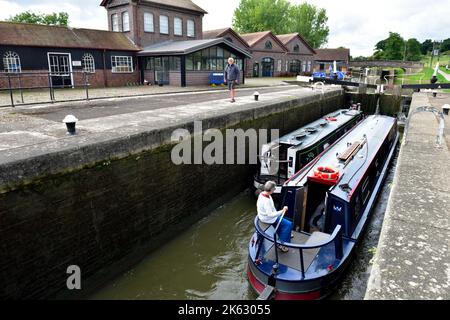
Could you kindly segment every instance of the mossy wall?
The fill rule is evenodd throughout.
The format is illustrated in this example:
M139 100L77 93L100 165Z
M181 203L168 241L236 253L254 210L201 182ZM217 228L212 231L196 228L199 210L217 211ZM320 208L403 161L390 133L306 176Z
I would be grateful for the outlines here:
M249 165L174 165L171 160L171 144L122 159L104 161L78 171L46 177L0 195L0 298L20 299L37 298L75 298L84 297L91 291L138 262L150 252L172 238L217 207L251 186L256 167ZM285 134L344 106L343 95L299 105L240 123L234 128L280 129L280 134ZM80 266L82 274L82 292L69 291L66 287L68 265Z
M350 100L354 103L361 103L362 111L367 114L374 114L376 111L378 98L380 97L380 114L385 115L392 116L396 116L396 114L402 110L402 104L405 98L401 96L382 94L384 95L376 94L368 94L350 93L346 93L346 104L347 108L350 104Z

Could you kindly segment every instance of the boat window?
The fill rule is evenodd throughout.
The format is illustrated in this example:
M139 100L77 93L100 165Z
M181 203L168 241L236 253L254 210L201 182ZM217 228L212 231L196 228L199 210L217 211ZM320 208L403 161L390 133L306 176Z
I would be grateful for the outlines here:
M308 152L301 155L301 163L306 165L307 164L311 161L316 157L316 154L313 149L313 151Z
M369 183L370 185L370 177L367 177L363 185L362 190L362 194L363 204L364 206L369 198L370 192Z
M357 197L356 195L354 206L354 220L356 223L356 219L359 217L361 210L361 199L359 195Z

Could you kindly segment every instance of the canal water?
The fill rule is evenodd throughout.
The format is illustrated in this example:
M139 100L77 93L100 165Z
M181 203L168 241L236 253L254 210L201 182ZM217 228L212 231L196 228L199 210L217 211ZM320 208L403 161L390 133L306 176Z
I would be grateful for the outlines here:
M151 254L136 266L101 289L89 298L97 300L110 299L155 300L178 299L184 300L211 299L249 300L257 298L248 283L246 275L247 247L254 230L253 225L256 201L252 193L247 191L216 210L163 247ZM364 240L358 249L358 253L342 283L330 299L363 300L371 268L371 260L377 245L395 171L395 165L393 165L388 176L366 232Z

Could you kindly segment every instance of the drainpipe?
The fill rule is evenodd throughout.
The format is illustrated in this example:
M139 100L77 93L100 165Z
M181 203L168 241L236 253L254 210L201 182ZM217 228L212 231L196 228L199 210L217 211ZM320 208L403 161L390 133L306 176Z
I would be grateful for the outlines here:
M107 87L108 87L107 75L106 64L106 49L104 49L102 54L103 58L103 68L104 82L104 86Z
M136 4L132 4L133 12L133 23L135 43L139 46L141 46L140 31L139 24L137 20L137 6Z

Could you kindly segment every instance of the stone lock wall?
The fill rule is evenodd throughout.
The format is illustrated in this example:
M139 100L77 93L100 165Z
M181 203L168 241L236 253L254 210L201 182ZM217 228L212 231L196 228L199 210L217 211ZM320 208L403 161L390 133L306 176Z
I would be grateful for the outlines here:
M121 141L116 140L73 153L70 159L59 159L57 155L45 155L42 160L47 164L65 161L77 165L91 153L110 154L120 146L129 150L128 156L117 158L111 157L97 163L86 163L83 169L70 168L57 174L36 178L23 184L0 184L0 299L80 298L108 280L126 270L153 250L191 225L212 210L251 186L255 167L250 165L174 165L171 160L172 145L166 144L143 152L133 153L133 147L141 146L158 135L170 136L174 128L167 128L167 132L149 132L126 138ZM295 104L291 101L280 102L258 111L248 110L240 113L204 121L203 129L232 127L246 129L279 128L281 134L285 134L343 106L343 95L337 92L323 100L312 98L301 104ZM66 287L68 265L80 266L82 274L82 292L68 291ZM193 124L185 124L186 128L192 129ZM39 167L39 161L30 159Z

